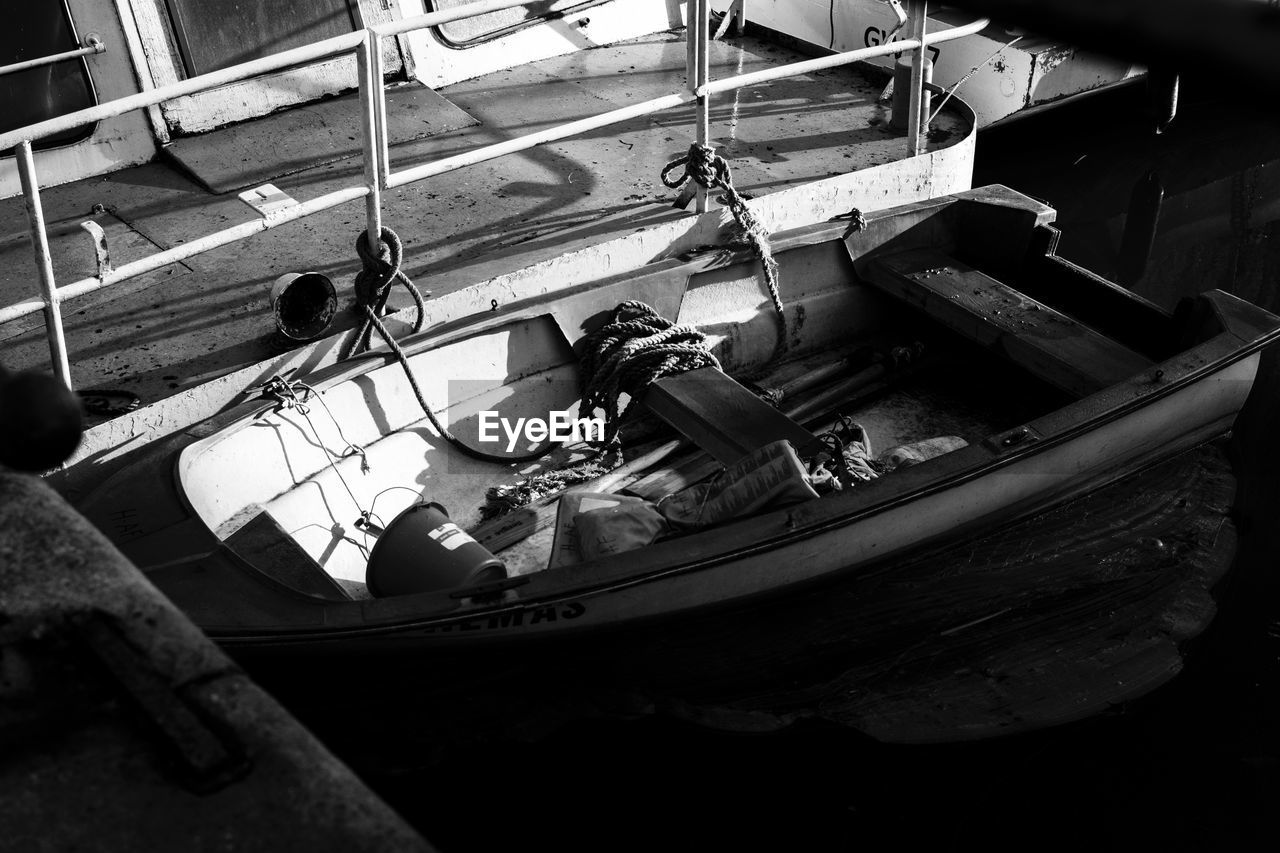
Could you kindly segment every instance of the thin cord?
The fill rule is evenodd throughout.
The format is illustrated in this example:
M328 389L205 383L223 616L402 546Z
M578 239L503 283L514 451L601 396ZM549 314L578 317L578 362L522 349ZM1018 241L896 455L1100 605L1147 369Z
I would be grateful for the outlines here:
M341 456L358 455L361 459L361 467L363 472L368 472L370 468L365 448L361 445L350 441L345 435L340 424L327 405L322 395L309 385L299 380L295 380L293 384L304 389L307 393L305 400L315 399L319 402L333 424L340 438L346 445Z
M324 450L328 466L338 478L362 517L368 517L345 478L334 463L335 458L347 458L338 455L328 448L311 418L306 402L313 398L320 399L318 393L309 387L298 381L290 382L277 374L264 385L264 393L273 397L285 408L295 409L301 414L313 433L318 446ZM368 470L362 447L358 452L362 459L362 469ZM304 398L299 398L296 391L299 387L304 388L308 395ZM341 427L337 429L341 437Z
M930 125L938 116L947 102L963 84L969 80L974 74L997 57L1005 50L1023 38L1020 34L1003 45L982 62L975 66L951 88L925 124Z

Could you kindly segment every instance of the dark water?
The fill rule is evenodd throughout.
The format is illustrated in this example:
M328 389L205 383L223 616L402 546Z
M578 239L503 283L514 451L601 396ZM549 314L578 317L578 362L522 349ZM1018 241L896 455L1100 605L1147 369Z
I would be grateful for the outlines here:
M1086 722L1003 740L939 747L887 746L835 725L805 724L765 735L730 735L654 718L581 724L532 744L507 743L467 750L439 765L401 775L361 767L364 776L441 850L505 850L522 844L560 850L954 848L1230 850L1271 849L1280 835L1280 584L1274 568L1280 549L1280 456L1273 447L1280 428L1280 362L1272 351L1236 433L1242 476L1237 504L1243 543L1232 574L1217 590L1220 611L1211 628L1191 645L1184 672L1147 698ZM974 185L1001 182L1054 204L1064 236L1059 252L1169 307L1181 296L1217 286L1280 312L1280 122L1255 103L1225 101L1218 81L1186 82L1178 123L1159 140L1149 131L1141 88L1105 95L983 135ZM1154 217L1158 189L1164 190L1154 241L1141 225Z

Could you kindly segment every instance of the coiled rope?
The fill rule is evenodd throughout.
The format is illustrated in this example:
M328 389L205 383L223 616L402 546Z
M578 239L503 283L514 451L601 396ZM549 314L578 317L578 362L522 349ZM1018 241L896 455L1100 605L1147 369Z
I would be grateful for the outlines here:
M355 279L357 305L364 313L365 319L343 358L369 350L372 332L376 330L378 334L396 356L423 411L437 433L466 456L483 461L505 463L524 462L540 458L550 449L551 445L526 454L515 456L492 454L469 446L452 434L438 419L430 408L402 349L380 319L393 283L398 280L409 290L414 299L417 311L413 332L420 332L425 318L425 304L421 293L413 282L400 268L403 252L402 242L393 230L383 227L381 233L378 256L374 257L368 248L367 232L362 232L356 239L356 250L364 266Z
M588 418L599 408L605 412L605 432L603 444L607 447L615 443L622 422L634 401L648 385L663 377L707 366L719 368L719 362L707 347L705 335L690 326L677 326L643 302L628 301L617 305L609 322L585 338L581 361L584 389L579 417ZM619 396L625 392L631 399L625 410L619 412Z
M705 366L719 367L719 363L706 347L704 335L689 327L673 325L642 301L627 301L616 306L609 322L585 338L580 365L583 382L583 395L579 418L590 419L598 408L605 411L605 430L594 455L574 465L532 475L515 484L494 486L486 492L486 504L481 511L483 519L495 518L533 501L561 491L574 484L594 480L624 463L618 434L627 412L618 413L619 397L625 392L633 401L651 383L665 376Z
M667 164L661 172L661 180L668 188L679 189L688 179L708 190L723 189L727 205L739 228L741 239L752 248L761 261L766 286L777 316L780 328L775 354L786 351L788 331L786 317L779 290L778 265L772 254L769 242L769 232L734 186L728 163L709 146L695 142L691 144L687 154ZM678 177L673 179L667 176L680 167L684 170Z

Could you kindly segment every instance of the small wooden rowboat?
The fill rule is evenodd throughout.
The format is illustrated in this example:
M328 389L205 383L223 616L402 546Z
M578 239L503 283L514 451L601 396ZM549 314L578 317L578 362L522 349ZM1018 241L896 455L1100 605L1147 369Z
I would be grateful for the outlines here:
M480 414L493 411L512 421L578 407L580 342L621 302L638 299L670 319L702 330L726 375L781 387L815 374L832 382L779 413L757 417L753 406L716 408L672 383L642 400L709 455L668 453L680 440L641 447L642 460L581 490L626 491L653 499L714 471L727 459L788 431L820 430L837 409L859 421L879 448L945 434L963 437L968 446L827 495L733 519L611 556L550 568L555 502L546 498L494 521L481 521L487 489L520 481L549 464L479 460L443 440L425 419L397 359L380 349L317 372L281 395L259 398L173 436L93 496L82 508L204 630L227 645L287 648L457 650L471 644L559 636L705 610L843 576L1049 508L1227 432L1250 392L1262 349L1280 334L1280 319L1219 290L1205 293L1171 313L1057 256L1053 209L998 185L879 212L862 222L825 222L773 236L786 324L779 323L750 250L731 249L666 260L517 304L457 320L407 338L401 344L428 402L459 440L478 448ZM430 501L503 563L460 587L372 597L365 583L372 548ZM885 361L849 375L849 351L923 341L924 357L897 374ZM403 538L382 556L429 577L435 568L426 552ZM782 362L774 351L785 328Z

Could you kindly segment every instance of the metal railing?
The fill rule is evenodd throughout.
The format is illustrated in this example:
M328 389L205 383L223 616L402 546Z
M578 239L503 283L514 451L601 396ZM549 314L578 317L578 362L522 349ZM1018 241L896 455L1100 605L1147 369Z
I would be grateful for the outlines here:
M985 18L929 36L903 40L712 81L708 74L709 0L688 0L690 9L687 29L688 89L466 152L392 172L389 162L381 39L528 3L524 0L486 0L463 6L378 25L205 74L0 134L0 151L15 149L40 284L40 296L0 308L0 324L44 310L53 371L70 387L71 379L60 308L61 303L313 214L364 198L367 234L376 256L382 220L382 191L574 135L688 103L696 103L696 140L704 144L709 137L709 99L713 94L911 50L975 34L990 23ZM137 109L276 71L351 53L356 53L364 172L362 185L339 189L156 253L62 287L56 287L31 142ZM909 154L918 153L919 133L909 135ZM697 211L707 210L706 191L698 191ZM913 79L913 104L920 96L922 79ZM923 18L926 4L921 0L912 7Z
M72 50L7 65L0 66L0 76L27 70L33 68L54 64L94 54L106 52L106 46L97 35L91 34L85 37L83 47Z

